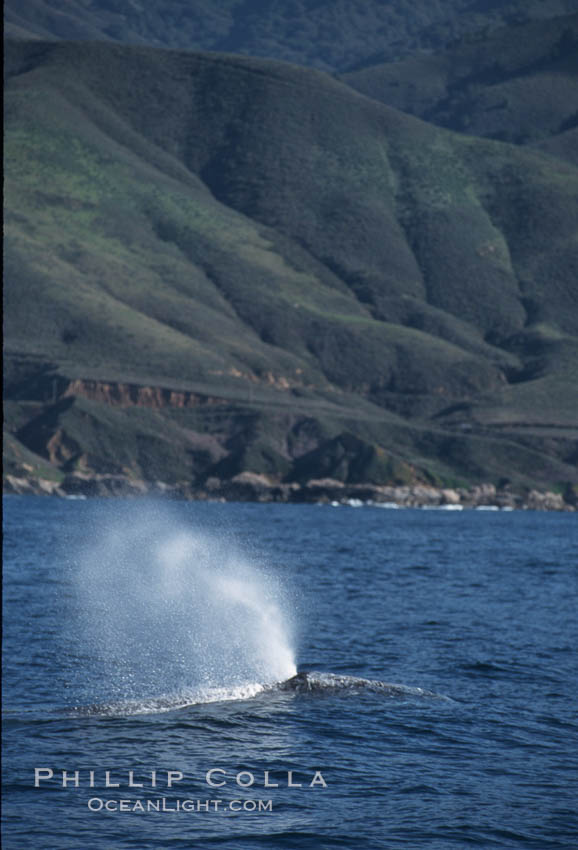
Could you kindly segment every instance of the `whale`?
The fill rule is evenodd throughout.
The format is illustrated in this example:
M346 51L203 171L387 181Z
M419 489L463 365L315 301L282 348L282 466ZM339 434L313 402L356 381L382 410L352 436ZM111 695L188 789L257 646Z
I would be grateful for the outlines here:
M275 686L277 690L299 694L326 694L344 691L366 691L379 692L385 696L402 698L413 697L422 697L445 698L433 692L421 688L352 676L312 671L301 671Z
M319 690L323 687L306 671L302 671L282 682L278 683L277 688L281 691L293 691L299 693L307 692L315 690Z
M263 696L269 698L280 693L289 697L293 696L310 695L314 697L348 695L355 695L364 692L371 692L387 698L412 699L417 698L431 698L452 701L449 697L420 688L342 674L314 671L300 671L287 679L279 682L259 683L220 688L212 688L180 692L164 696L73 707L70 712L76 716L123 716L135 714L145 714L179 710L200 705Z

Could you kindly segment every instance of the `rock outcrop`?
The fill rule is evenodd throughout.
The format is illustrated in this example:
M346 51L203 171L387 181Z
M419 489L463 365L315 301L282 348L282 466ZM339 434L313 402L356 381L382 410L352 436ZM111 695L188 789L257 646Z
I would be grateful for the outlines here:
M313 479L302 484L277 482L262 474L243 472L230 479L208 478L202 486L195 486L185 481L173 484L157 481L145 481L120 475L77 473L64 476L60 481L4 475L4 493L20 495L53 495L65 498L131 498L147 496L184 500L210 500L215 501L303 503L355 506L370 505L415 508L513 510L512 509L574 512L578 507L559 493L533 489L525 494L515 494L506 488L498 489L492 484L482 484L467 488L450 489L419 485L407 486L381 486L369 484L348 484L332 479Z

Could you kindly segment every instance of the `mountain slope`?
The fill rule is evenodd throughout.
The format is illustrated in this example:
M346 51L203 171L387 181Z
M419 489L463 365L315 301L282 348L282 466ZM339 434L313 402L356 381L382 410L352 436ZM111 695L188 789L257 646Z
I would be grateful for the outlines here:
M345 75L341 78L358 91L396 108L455 131L522 144L536 143L574 128L578 119L578 15L574 14L545 21L536 21L470 37L441 53L413 56L403 61L370 67Z
M142 4L129 0L71 0L5 0L5 31L9 37L102 40L175 48L232 52L283 60L333 71L344 71L355 66L393 60L419 50L441 48L464 34L522 21L546 19L575 11L575 0L503 0L499 3L472 3L468 0L398 0L391 2L380 0L244 0L150 0Z
M242 471L266 472L278 478L304 474L301 459L310 456L309 472L382 481L511 478L520 482L574 480L576 406L571 392L577 373L576 239L578 171L560 161L505 145L455 136L368 100L323 74L269 61L114 46L30 42L11 45L7 53L6 124L6 276L7 426L27 450L63 469L84 468L174 480L228 477ZM353 435L367 463L327 464L340 435Z

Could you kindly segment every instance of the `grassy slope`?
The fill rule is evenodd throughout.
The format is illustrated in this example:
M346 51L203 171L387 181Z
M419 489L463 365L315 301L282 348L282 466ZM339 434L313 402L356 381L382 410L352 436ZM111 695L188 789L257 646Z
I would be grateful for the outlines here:
M534 21L465 39L442 53L413 56L403 61L375 66L344 75L343 80L359 91L389 105L452 130L522 144L536 143L576 127L578 111L578 15L574 14L545 21Z
M380 463L366 464L366 475L391 478L391 454L415 468L445 479L516 476L522 481L572 479L568 447L539 429L569 429L577 420L570 390L576 378L578 319L575 269L577 170L542 155L443 132L361 97L325 75L275 63L230 57L89 45L29 43L11 47L6 98L6 293L9 396L27 397L18 376L49 368L63 376L185 388L222 398L221 406L195 410L112 408L83 399L32 410L26 423L21 402L10 425L32 451L53 456L54 463L174 479L251 469L290 476L294 459L347 432L385 453ZM312 457L312 473L326 472L334 450L329 443L324 457ZM531 422L532 434L507 429ZM456 422L455 405L467 412ZM463 417L475 431L463 433ZM58 433L52 451L46 441Z

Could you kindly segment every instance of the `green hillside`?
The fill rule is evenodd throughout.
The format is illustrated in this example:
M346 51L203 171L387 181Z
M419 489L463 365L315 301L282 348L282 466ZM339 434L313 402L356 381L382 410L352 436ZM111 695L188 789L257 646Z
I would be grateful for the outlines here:
M578 125L578 15L574 14L545 21L534 21L489 32L485 30L462 40L444 52L416 55L401 61L369 67L343 76L343 80L362 93L403 111L452 130L519 144L537 143L570 131ZM560 145L556 153L564 154Z
M578 170L560 160L505 144L454 135L374 102L322 73L270 61L99 44L20 42L7 47L5 181L5 307L7 471L37 470L46 462L54 473L82 469L170 481L202 481L250 470L286 480L325 476L374 482L511 480L518 484L578 482L576 445L578 353L577 264Z

